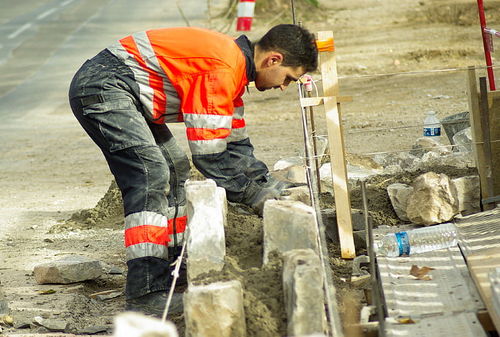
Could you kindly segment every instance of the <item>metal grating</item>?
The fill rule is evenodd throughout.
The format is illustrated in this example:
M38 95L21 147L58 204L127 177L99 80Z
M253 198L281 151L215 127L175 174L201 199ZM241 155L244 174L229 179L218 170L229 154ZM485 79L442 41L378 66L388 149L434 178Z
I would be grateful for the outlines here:
M386 321L386 337L400 337L404 336L413 337L463 337L467 336L480 337L485 337L487 336L474 313L461 313L457 314L449 314L440 316L424 318L415 322L415 324L400 324L388 321Z
M500 209L498 207L490 211L475 214L465 217L457 218L455 221L459 235L459 244L464 255L467 256L488 249L496 248L500 249Z
M450 248L407 257L377 257L378 266L383 288L388 315L390 317L408 316L416 318L445 313L470 311L475 312L485 307L469 275L468 270L458 247ZM429 281L419 280L409 274L412 265L435 268L428 273L433 278Z

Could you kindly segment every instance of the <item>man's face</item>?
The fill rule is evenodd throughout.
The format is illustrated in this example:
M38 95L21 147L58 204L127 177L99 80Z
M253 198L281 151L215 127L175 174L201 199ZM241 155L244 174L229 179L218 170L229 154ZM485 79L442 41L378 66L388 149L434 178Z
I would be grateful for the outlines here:
M295 67L282 66L281 63L275 63L261 69L257 71L255 82L256 88L260 91L264 91L270 89L275 89L279 88L283 91L292 81L295 82L305 73L302 67L293 68Z

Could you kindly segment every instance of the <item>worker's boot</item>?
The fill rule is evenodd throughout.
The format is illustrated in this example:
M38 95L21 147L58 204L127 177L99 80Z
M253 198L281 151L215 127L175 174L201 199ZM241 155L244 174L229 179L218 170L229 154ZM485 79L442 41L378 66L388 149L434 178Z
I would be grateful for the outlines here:
M153 292L137 298L131 299L127 299L126 304L126 311L132 311L141 312L145 314L150 315L161 318L165 309L166 304L168 296L168 293L164 291L159 291L157 292ZM171 315L177 315L183 313L183 293L173 293L168 312Z

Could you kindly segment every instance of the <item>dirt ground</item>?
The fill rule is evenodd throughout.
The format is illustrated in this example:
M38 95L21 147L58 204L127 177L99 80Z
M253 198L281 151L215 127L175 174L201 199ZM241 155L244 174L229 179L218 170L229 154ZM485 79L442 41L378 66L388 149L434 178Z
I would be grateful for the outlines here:
M44 333L48 329L32 324L34 316L68 321L67 332L82 334L107 334L111 333L113 316L123 309L124 295L102 301L89 297L93 293L112 289L123 290L126 269L124 257L120 196L116 189L108 188L112 178L104 164L104 160L83 132L66 132L62 126L35 130L44 142L26 138L22 149L8 149L7 153L18 151L19 163L0 169L1 188L12 197L6 207L14 210L26 208L25 217L10 225L20 229L0 237L0 279L14 319L13 326L2 326L3 333ZM380 0L322 0L320 12L301 8L297 16L310 31L330 30L334 32L341 95L353 96L353 102L342 104L346 148L350 158L370 157L379 152L407 152L422 132L422 122L426 111L433 110L441 118L467 110L466 83L466 66L476 66L480 75L484 76L482 45L475 1L415 0L386 1ZM281 262L277 256L268 267L261 268L262 244L262 224L260 218L241 214L231 205L227 231L227 265L221 273L200 279L202 283L216 279L237 278L243 282L245 289L245 306L249 336L282 336L286 334L286 323L281 290ZM247 126L258 156L271 167L279 159L303 154L302 133L296 87L292 85L285 92L273 91L262 93L252 90L245 100ZM106 264L108 273L94 281L68 285L37 285L32 274L33 265L67 254L78 254L97 258ZM411 182L416 173L403 173L396 176L384 176L368 181L369 207L376 224L399 225L384 188L392 182ZM342 314L364 301L361 290L344 281L350 278L350 262L339 258L338 246L332 244L331 259ZM289 8L285 5L269 14L257 16L250 37L257 37L274 24L290 21ZM500 26L500 0L486 2L487 19L491 27ZM56 112L45 113L56 124L73 123L70 111L64 106ZM319 134L327 135L322 109L316 108L316 124ZM458 170L441 166L435 171L447 173L454 177L471 174L474 170ZM361 208L361 197L358 189L354 189L351 196L353 207ZM26 176L22 164L37 168L36 177ZM46 205L46 212L31 211L33 202ZM215 28L223 27L223 19L215 17L210 23ZM63 150L66 156L57 162L53 160ZM182 328L182 317L174 317L174 321ZM332 202L331 196L323 195L324 203ZM181 138L183 131L175 127L174 132ZM232 29L227 34L238 35ZM448 144L443 135L442 144Z

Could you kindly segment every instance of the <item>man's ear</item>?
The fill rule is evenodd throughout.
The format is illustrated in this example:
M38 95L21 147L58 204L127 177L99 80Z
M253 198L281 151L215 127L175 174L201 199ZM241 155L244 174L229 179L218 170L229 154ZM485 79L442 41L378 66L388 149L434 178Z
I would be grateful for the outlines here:
M281 53L272 51L267 55L266 60L266 66L270 66L279 65L283 62L283 56Z

